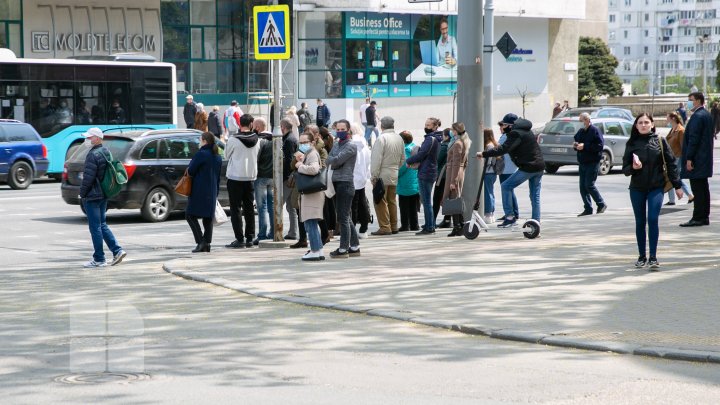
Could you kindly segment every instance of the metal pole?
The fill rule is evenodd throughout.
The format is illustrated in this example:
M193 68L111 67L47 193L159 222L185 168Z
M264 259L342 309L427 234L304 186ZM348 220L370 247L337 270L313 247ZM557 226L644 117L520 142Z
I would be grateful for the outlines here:
M483 127L487 127L492 128L493 116L492 118L493 110L493 61L494 37L494 0L485 0L484 31L485 52L483 55L483 88L484 106L482 123Z
M483 128L482 124L483 96L482 92L476 90L483 81L483 26L477 22L482 20L482 2L475 0L458 0L458 81L457 85L458 93L458 121L464 123L468 134L473 143L469 157L469 163L466 169L463 192L466 208L465 218L469 218L480 182L482 164L474 157L476 152L483 150ZM480 209L482 214L484 209L483 204L484 199L480 198Z
M283 241L283 214L282 210L283 204L283 171L282 132L280 126L280 116L281 108L280 104L281 96L281 84L282 77L280 60L274 60L272 63L272 80L274 100L274 107L273 148L273 164L274 224L274 241L277 242Z

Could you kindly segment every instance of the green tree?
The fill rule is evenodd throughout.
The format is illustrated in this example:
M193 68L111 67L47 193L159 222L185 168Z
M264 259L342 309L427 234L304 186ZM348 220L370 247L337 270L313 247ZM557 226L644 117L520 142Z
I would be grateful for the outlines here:
M631 84L632 86L632 90L633 94L645 94L649 92L649 79L645 78L641 78L641 79L634 80Z
M619 64L618 60L611 54L609 48L600 38L581 37L579 44L578 99L579 103L584 101L592 103L595 98L601 95L617 96L622 94L622 82L615 72L615 70Z
M720 51L716 57L715 62L715 63L717 71L720 72ZM717 75L715 79L716 88L720 88L720 75Z

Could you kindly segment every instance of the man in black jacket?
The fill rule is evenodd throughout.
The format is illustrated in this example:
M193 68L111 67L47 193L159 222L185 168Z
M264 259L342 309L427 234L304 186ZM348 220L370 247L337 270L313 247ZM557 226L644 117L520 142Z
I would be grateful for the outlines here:
M259 231L256 238L253 242L254 245L258 245L260 240L270 239L274 239L274 216L273 193L273 154L272 133L267 130L267 121L263 118L256 118L253 123L254 131L258 136L260 140L260 149L257 160L258 167L257 178L255 181L255 199L258 215Z
M477 158L483 158L501 156L507 153L513 162L518 166L518 170L501 184L503 207L505 216L503 222L497 227L506 228L515 225L517 219L513 214L513 208L512 204L515 188L526 181L529 181L530 195L532 210L532 219L540 222L540 202L541 182L545 165L542 153L534 135L531 131L532 125L530 121L518 117L514 114L510 113L505 115L499 124L507 135L506 141L496 149L477 153Z
M596 202L598 214L605 212L607 207L595 184L598 174L604 146L604 139L598 128L592 125L589 113L580 113L579 120L585 125L575 134L573 147L577 152L577 157L579 165L579 184L581 199L583 200L584 210L577 216L584 216L593 214L592 205L592 200Z
M298 149L298 139L292 133L292 123L289 118L283 118L280 123L280 128L283 135L282 139L283 143L283 198L289 217L290 224L288 233L284 237L284 239L291 240L296 240L298 233L298 218L297 211L293 206L291 199L293 188L288 186L288 180L292 172L291 167L293 156Z
M713 168L714 125L711 115L704 107L705 98L702 92L695 92L688 95L688 107L693 112L687 122L683 142L681 172L681 178L690 180L690 184L694 198L694 206L692 218L687 222L679 225L683 227L691 227L709 225L710 203L709 177L713 177Z
M197 104L193 100L193 96L189 94L186 98L186 103L183 110L183 117L188 129L194 128L195 116L197 109Z
M102 242L105 242L113 255L112 266L119 264L125 258L126 253L118 244L106 221L107 199L102 191L101 184L107 167L108 161L112 159L111 154L102 144L103 138L103 131L95 127L89 129L84 135L92 147L86 156L80 193L81 203L85 210L88 219L88 223L94 249L93 259L84 265L85 268L105 267L107 265Z

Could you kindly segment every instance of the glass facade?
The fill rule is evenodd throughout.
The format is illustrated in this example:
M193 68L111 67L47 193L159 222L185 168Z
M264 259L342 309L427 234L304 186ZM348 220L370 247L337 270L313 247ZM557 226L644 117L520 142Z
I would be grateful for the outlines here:
M178 91L195 94L243 93L269 90L269 63L255 61L252 52L252 8L256 5L267 5L267 1L205 0L161 0L161 15L164 39L163 60L177 64Z
M452 95L456 88L457 73L456 16L355 12L298 12L298 50L296 54L298 69L298 98L339 98L394 97Z
M0 0L0 48L9 48L19 57L23 57L22 40L22 5L21 0Z

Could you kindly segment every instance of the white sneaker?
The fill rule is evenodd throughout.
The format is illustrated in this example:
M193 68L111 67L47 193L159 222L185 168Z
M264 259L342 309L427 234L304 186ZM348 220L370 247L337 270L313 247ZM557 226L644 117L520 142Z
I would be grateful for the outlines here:
M368 233L366 232L362 233L358 233L358 238L361 239L367 239L368 237Z
M318 261L325 260L322 250L319 250L314 252L312 251L307 252L302 258L301 260L306 261Z
M127 254L124 250L120 250L116 255L115 254L111 263L111 266L114 266L120 263L125 258Z
M484 216L484 220L486 224L491 224L495 223L495 220L494 215L490 214L491 215L486 215Z
M84 268L89 268L106 267L107 265L108 264L104 261L100 262L96 262L95 260L91 260L83 265Z

